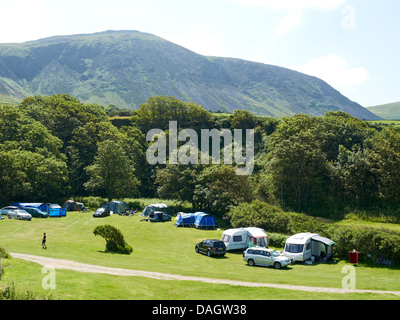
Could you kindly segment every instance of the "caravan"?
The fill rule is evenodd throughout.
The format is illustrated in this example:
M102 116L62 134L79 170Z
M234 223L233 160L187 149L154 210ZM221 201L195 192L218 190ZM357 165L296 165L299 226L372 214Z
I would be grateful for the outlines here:
M220 240L225 243L227 250L241 250L256 246L263 247L268 247L268 237L264 230L259 228L240 228L236 229L229 229L224 232Z
M299 233L288 238L285 245L284 256L285 256L293 261L305 261L315 259L331 259L333 252L333 247L335 243L331 240L320 236L318 234L310 233Z

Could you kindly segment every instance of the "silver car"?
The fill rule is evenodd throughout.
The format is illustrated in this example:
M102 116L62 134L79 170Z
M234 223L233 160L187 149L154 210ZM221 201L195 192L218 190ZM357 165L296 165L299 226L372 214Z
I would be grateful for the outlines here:
M243 254L243 259L247 262L249 266L253 266L257 265L264 266L272 266L276 269L280 269L280 268L288 266L291 262L288 258L280 255L274 250L260 247L254 247L246 250Z
M6 207L5 207L0 210L1 214L7 216L9 212L11 212L13 210L19 209L19 207L13 206L8 206Z
M7 215L9 219L14 219L12 218L19 220L29 220L29 222L32 218L32 215L25 211L26 210L18 209L14 209L16 210L9 211Z

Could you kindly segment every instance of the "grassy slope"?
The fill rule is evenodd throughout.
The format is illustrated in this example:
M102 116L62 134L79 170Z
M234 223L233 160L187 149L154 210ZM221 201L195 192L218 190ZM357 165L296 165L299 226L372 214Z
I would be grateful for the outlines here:
M375 106L367 108L370 111L377 115L383 119L388 120L400 120L400 102L394 102L396 103L392 103L383 105Z
M250 268L244 262L240 253L230 253L224 258L210 258L194 253L194 244L206 238L219 238L223 230L207 231L177 228L173 226L174 221L163 223L152 223L141 221L141 216L127 217L113 216L102 219L93 219L90 213L69 213L65 219L35 219L31 222L6 219L0 222L0 242L8 251L46 256L106 266L216 278L272 283L277 283L340 288L343 277L342 271L345 261L334 264L307 265L297 264L284 270L276 270L268 268ZM57 289L55 293L64 299L105 299L116 296L120 299L244 299L270 298L287 299L330 299L356 299L388 298L387 296L369 295L342 295L308 294L271 289L228 288L224 285L213 285L188 282L166 282L134 277L124 278L102 275L87 275L69 271L57 271ZM400 292L400 281L393 281L396 277L400 279L398 271L386 268L376 268L364 267L357 269L357 289L395 290ZM96 225L110 224L120 229L128 242L135 249L131 256L108 254L104 253L105 241L92 233ZM7 269L7 276L2 282L16 279L17 283L25 283L27 287L40 288L42 276L38 265L13 260L11 269ZM47 232L49 250L42 250L40 242L43 232Z

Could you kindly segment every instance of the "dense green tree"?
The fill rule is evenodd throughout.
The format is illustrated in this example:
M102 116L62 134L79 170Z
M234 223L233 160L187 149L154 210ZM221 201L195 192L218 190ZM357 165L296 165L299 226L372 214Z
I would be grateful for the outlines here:
M357 146L352 149L354 150L348 150L341 145L338 158L334 165L333 174L333 183L338 182L340 185L341 197L338 197L341 202L345 198L345 204L355 204L364 207L369 206L379 199L379 178L380 174L379 169L379 158L377 154L370 150L364 150Z
M0 148L5 149L21 149L39 153L45 156L54 157L66 159L59 154L62 147L62 143L59 139L52 135L48 129L39 122L24 114L18 109L10 105L0 105Z
M62 147L62 141L51 134L49 130L39 122L26 115L17 108L9 105L0 105L0 184L2 188L0 199L1 204L8 204L15 201L46 201L55 200L64 195L67 189L68 174L67 170L66 157L60 152Z
M87 192L83 185L90 179L85 169L85 168L93 163L96 153L97 153L98 143L107 140L121 141L125 136L119 132L117 128L107 121L103 121L101 122L89 122L84 125L79 127L73 131L72 136L67 152L69 163L70 186L74 193L74 195L85 195Z
M379 160L375 161L375 166L378 167L379 180L377 184L379 186L380 198L391 203L399 203L400 199L400 194L399 190L400 182L400 131L394 128L388 127L390 128L385 128L381 131L376 133L373 138L366 141L367 147L375 153Z
M284 203L285 208L301 212L308 212L312 206L316 206L322 201L321 197L328 181L329 171L326 160L325 154L321 152L321 145L310 131L304 131L287 139L275 144L269 155L269 160L266 169L266 173L269 177L271 192L275 197Z
M72 134L74 130L90 122L98 122L107 120L107 116L103 109L99 106L81 103L78 99L65 94L61 95L57 94L49 97L40 96L28 97L23 100L18 107L28 116L42 123L55 136L62 140L65 153L70 140L72 139Z
M194 193L194 200L198 205L202 209L213 213L222 216L228 211L242 202L248 202L252 200L254 196L252 187L248 176L236 174L236 169L234 166L220 164L222 165L211 165L206 167L197 178L197 182Z
M156 96L148 99L146 103L142 104L140 108L132 118L133 122L144 134L153 129L169 130L169 121L178 121L178 129L184 129L189 128L194 130L198 130L204 128L209 128L213 127L214 123L212 118L212 114L207 111L202 107L192 102L185 103L173 97Z
M168 164L164 169L159 168L157 171L156 181L155 181L158 186L157 192L160 197L168 199L178 199L181 201L187 201L191 203L193 210L197 210L199 206L194 195L199 176L204 169L204 165L176 165Z
M90 177L89 181L84 184L86 189L103 193L108 199L110 201L118 197L134 197L138 190L138 181L134 174L135 168L133 163L126 154L120 143L112 140L106 140L98 144L98 150L94 160L94 163L85 169Z
M40 154L22 150L10 150L8 151L0 151L0 183L1 187L0 202L3 204L8 204L12 202L23 201L27 200L39 202L53 201L57 200L64 195L67 187L68 176L66 163L55 158L46 157Z
M21 152L15 151L0 151L0 183L1 187L0 198L0 205L8 205L15 200L18 200L25 195L29 194L31 190L31 186L27 180L27 176L25 168L23 166L23 159L19 156Z
M230 122L232 130L233 129L244 129L242 130L249 129L254 129L257 123L257 120L255 116L250 112L246 110L235 110L233 114L229 116L228 121Z

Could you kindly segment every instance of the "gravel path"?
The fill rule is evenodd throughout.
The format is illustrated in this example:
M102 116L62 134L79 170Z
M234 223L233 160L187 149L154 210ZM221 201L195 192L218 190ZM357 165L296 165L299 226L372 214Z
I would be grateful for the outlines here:
M97 273L121 276L132 276L143 277L161 280L188 281L196 281L214 284L225 284L234 286L255 287L275 288L280 289L313 292L334 293L338 293L342 294L347 293L367 293L400 295L399 291L360 290L334 288L313 287L279 284L259 283L251 282L208 278L187 276L154 272L115 268L99 266L75 262L73 261L50 258L25 254L11 253L12 257L29 261L45 266L57 269L64 269L87 273Z

